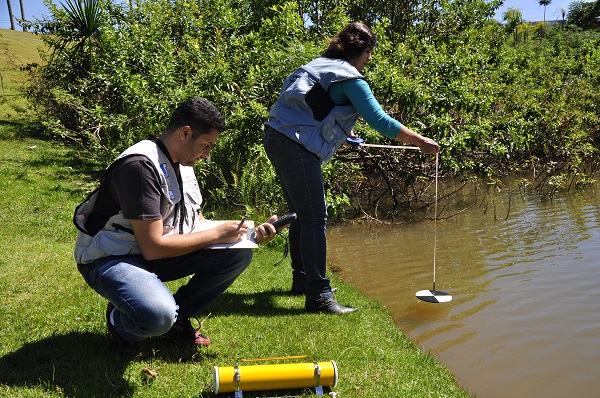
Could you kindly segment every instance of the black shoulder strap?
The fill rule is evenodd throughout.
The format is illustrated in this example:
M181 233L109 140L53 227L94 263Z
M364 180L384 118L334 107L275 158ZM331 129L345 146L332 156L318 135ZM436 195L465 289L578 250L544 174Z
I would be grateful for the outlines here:
M76 218L80 208L89 201L92 197L94 195L99 191L100 187L97 187L96 189L89 194L88 195L85 200L78 205L75 209L72 220L73 224L75 225L78 230L88 235L91 235L77 222Z
M123 160L133 156L137 156L137 154L131 154L116 160L107 167L104 173L100 179L99 186L95 189L89 194L87 196L85 200L78 205L75 209L73 216L72 221L78 230L88 235L92 236L96 235L89 232L82 226L77 222L76 218L80 208L85 204L90 201L91 198L102 188L102 184L106 176L112 169L118 163Z

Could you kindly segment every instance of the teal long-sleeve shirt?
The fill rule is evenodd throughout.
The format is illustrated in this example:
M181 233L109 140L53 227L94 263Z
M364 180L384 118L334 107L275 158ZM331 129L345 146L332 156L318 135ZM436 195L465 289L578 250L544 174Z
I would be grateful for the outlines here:
M402 126L400 122L391 117L383 110L378 102L375 98L367 82L362 79L351 79L332 84L329 90L329 95L333 102L339 105L346 104L350 101L360 115L368 125L381 134L390 138L396 138Z

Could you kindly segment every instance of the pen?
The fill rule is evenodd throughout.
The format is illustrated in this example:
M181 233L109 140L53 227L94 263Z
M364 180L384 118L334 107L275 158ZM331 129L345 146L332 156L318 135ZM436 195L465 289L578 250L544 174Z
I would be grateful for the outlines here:
M246 215L244 215L241 220L236 230L238 230L239 231L243 225L246 220L248 216Z

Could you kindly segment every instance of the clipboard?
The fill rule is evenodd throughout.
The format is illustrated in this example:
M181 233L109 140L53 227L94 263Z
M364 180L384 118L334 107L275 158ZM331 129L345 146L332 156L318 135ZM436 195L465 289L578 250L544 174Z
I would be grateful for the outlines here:
M232 243L220 243L212 245L206 247L206 249L251 249L258 248L258 244L251 238L254 231L254 221L246 220L245 222L248 227L248 232L237 241ZM192 231L192 233L211 229L230 220L204 220L197 223ZM233 220L237 222L240 220Z

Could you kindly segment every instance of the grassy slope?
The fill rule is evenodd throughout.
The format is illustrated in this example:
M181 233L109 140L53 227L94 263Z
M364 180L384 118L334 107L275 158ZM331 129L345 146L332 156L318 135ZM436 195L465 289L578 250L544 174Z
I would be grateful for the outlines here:
M27 108L27 101L20 94L21 84L27 80L27 74L22 71L23 68L32 63L41 63L38 50L42 45L40 38L34 34L9 30L7 29L0 29L0 113L2 121L21 119Z
M203 332L211 337L213 345L206 349L189 351L175 348L153 338L144 344L144 355L132 361L124 361L107 354L103 315L106 302L87 287L77 272L71 256L75 232L71 219L73 208L95 184L91 174L94 167L81 161L71 148L35 137L40 126L29 120L21 99L14 96L0 105L0 193L0 310L0 396L29 397L54 396L87 397L111 396L168 397L212 396L213 366L237 366L245 358L297 355L307 355L306 362L336 360L339 371L339 384L334 390L343 397L467 397L467 393L460 388L446 368L424 353L393 324L390 314L379 305L368 300L352 287L341 285L337 295L341 302L360 306L359 313L340 317L304 313L302 298L288 295L285 290L290 284L289 259L276 268L271 265L281 258L280 247L266 245L257 250L251 267L200 319ZM40 44L37 37L25 33L0 30L0 50L14 56L0 61L5 88L1 95L17 93L23 78L14 68L36 60L36 52L30 49ZM311 397L310 390L287 392ZM157 377L147 377L144 368L157 372ZM272 361L266 363L289 363L298 361ZM270 391L260 396L276 395ZM175 290L178 282L169 284ZM245 393L254 397L260 393Z

